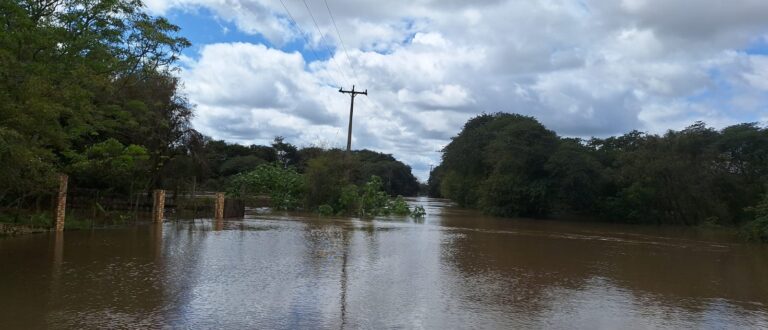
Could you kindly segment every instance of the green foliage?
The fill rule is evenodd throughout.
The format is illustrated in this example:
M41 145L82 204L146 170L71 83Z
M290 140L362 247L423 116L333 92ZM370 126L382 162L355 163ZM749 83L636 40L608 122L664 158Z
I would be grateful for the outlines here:
M89 219L68 215L65 220L64 227L65 231L68 230L83 230L93 228L94 224L93 219Z
M106 141L89 146L82 153L68 152L71 164L67 171L79 178L79 184L95 187L113 187L117 189L127 189L136 178L148 170L149 155L145 147L134 145L125 146L115 139L111 138Z
M382 215L389 215L406 216L411 214L411 210L402 196L398 196L394 199L390 199L382 187L381 177L371 176L370 180L363 186L358 195L351 189L353 186L346 190L342 197L344 201L343 204L358 206L358 215L365 217L370 217Z
M743 235L747 240L757 242L768 242L768 217L762 217L757 219L746 224L742 230Z
M74 168L81 170L94 168L82 162L108 158L111 164L124 168L135 168L134 159L143 158L142 152L146 150L153 164L145 171L131 175L156 182L166 161L181 151L179 147L189 132L190 107L178 92L178 79L174 77L174 64L183 48L190 45L186 39L176 36L180 29L163 18L151 17L143 11L142 2L135 0L105 0L27 1L12 0L0 2L0 78L0 177L0 206L13 206L29 196L39 196L50 192L55 173ZM74 172L74 178L80 188L104 184L102 179L89 182ZM109 149L117 143L129 146L120 156L114 156ZM125 182L124 177L109 181L110 188Z
M266 161L263 159L256 156L250 155L245 156L238 156L225 160L219 167L219 174L222 176L229 176L253 170L259 165L264 164Z
M228 186L227 192L231 195L236 196L242 196L264 194L269 195L274 208L282 210L289 210L299 208L304 188L304 180L302 176L292 168L284 168L279 164L262 164L252 171L240 174L233 177Z
M556 150L550 156L545 165L545 169L548 173L553 186L553 207L557 210L563 210L572 212L585 213L593 212L600 195L601 187L604 183L602 167L592 151L578 139L561 139Z
M358 195L358 188L355 184L351 184L343 187L340 193L338 200L339 210L344 212L347 214L356 214L360 208L360 199Z
M389 195L395 195L414 196L418 193L419 187L418 182L412 173L410 167L395 159L392 155L379 153L368 150L358 150L353 152L352 156L359 165L358 169L359 173L356 183L362 185L362 181L374 176L381 178L382 184L382 189Z
M416 219L421 219L425 217L426 213L426 212L423 206L419 205L417 207L416 205L411 213L411 217L415 218Z
M298 149L293 145L289 143L284 142L284 137L278 136L273 139L272 147L276 153L277 162L285 166L293 166L297 165L298 156L297 158Z
M754 214L754 219L746 224L742 229L743 236L750 241L761 242L768 242L768 194L766 194L760 202L756 206L748 208L747 211Z
M362 187L352 184L347 184L341 187L336 195L327 194L328 198L336 198L330 203L321 205L319 209L325 208L331 212L335 209L340 214L355 215L363 217L369 217L392 214L402 216L410 214L410 209L401 195L391 200L382 187L382 179L376 176L371 176L369 181L365 183ZM320 165L314 162L310 162L310 170ZM318 197L306 196L309 201ZM314 171L308 170L308 175ZM324 196L328 191L323 191Z
M390 201L388 207L392 214L396 215L403 216L411 214L411 211L408 205L405 201L402 196L397 196L395 199Z
M587 140L560 138L530 117L501 113L490 115L481 115L468 121L464 128L443 150L443 162L431 172L429 183L433 195L443 195L462 206L479 208L491 214L510 216L537 216L579 214L620 222L693 225L707 224L712 226L737 225L753 219L743 209L756 204L765 189L764 183L768 181L768 129L752 124L735 125L718 131L698 122L680 131L670 131L660 136L634 131L621 136Z
M388 206L389 198L382 188L382 179L376 176L372 176L370 180L363 186L359 198L359 203L360 207L359 212L361 216L374 216L382 214L389 214Z
M18 225L22 225L34 228L39 228L48 229L53 227L53 219L50 212L3 212L0 216L0 223L6 223Z
M313 207L324 204L330 205L339 212L350 214L372 215L389 210L385 206L383 200L388 200L388 196L402 191L414 193L418 190L418 183L411 173L410 168L388 155L365 150L351 153L336 149L326 150L315 148L300 149L299 155L303 158L300 163L304 168L306 183L306 206ZM383 172L385 176L379 176L374 173Z
M0 127L0 203L7 200L12 200L16 197L27 195L43 194L55 187L55 157L51 151L41 147L33 146L17 132Z
M318 213L322 216L330 216L334 214L333 206L332 208L330 205L325 204L318 206Z
M442 176L439 183L442 196L452 199L461 206L478 207L492 214L510 216L541 216L548 212L555 188L545 167L550 155L556 150L558 143L557 136L532 118L519 115L499 113L492 115L483 115L473 118L465 125L464 130L445 147L440 172Z
M306 192L306 204L311 207L324 204L332 205L337 210L346 210L352 205L339 205L338 202L343 188L349 185L348 174L348 169L356 167L352 159L348 157L341 151L335 152L330 150L330 152L318 155L314 158L307 161L307 166L305 170Z
M213 140L191 129L192 106L181 92L176 63L183 48L190 46L189 41L178 35L180 29L164 18L149 16L139 0L75 0L33 1L11 0L0 2L0 105L0 207L25 208L55 192L56 174L63 172L70 175L71 186L86 191L106 191L116 197L126 197L155 188L166 188L174 194L205 190L227 190L235 194L269 194L277 207L287 209L305 206L309 209L326 204L341 212L358 212L375 206L363 205L360 198L351 199L349 185L363 186L372 174L381 177L380 188L388 194L414 195L419 186L409 167L386 154L366 150L350 152L312 147L300 149L278 136L270 146L244 146ZM280 166L264 165L277 162Z
M441 193L441 184L444 177L444 168L442 165L438 165L431 170L429 176L427 183L427 196L435 198L439 198L443 197Z

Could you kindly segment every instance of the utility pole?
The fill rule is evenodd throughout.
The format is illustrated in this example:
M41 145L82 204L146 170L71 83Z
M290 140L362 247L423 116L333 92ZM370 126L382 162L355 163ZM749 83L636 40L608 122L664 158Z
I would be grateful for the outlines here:
M348 131L347 150L348 152L351 151L351 147L352 125L353 118L354 100L357 94L367 95L367 89L363 92L355 91L355 87L354 84L351 90L346 91L341 88L339 90L340 93L345 93L350 94L351 100Z

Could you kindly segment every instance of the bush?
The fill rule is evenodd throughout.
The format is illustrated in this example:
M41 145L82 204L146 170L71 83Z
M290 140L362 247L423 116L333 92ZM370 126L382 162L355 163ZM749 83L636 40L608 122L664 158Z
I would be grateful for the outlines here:
M403 198L402 196L397 196L397 198L390 202L388 207L392 214L398 215L402 216L409 215L411 212L407 204Z
M745 225L742 230L742 234L747 240L757 242L764 242L768 243L768 217L761 217Z
M748 241L764 242L768 242L768 195L767 193L759 204L746 210L755 214L755 219L745 225L742 229L742 234Z
M270 196L272 207L276 209L285 210L295 209L299 206L304 188L304 180L302 176L292 168L286 168L282 167L278 164L262 164L252 171L236 175L229 183L227 193L233 196L244 196L256 194L266 194Z
M322 216L329 216L333 215L334 211L332 206L325 204L318 207L318 213Z
M363 186L362 193L359 198L360 210L360 216L368 216L385 215L389 213L389 211L387 207L389 203L389 198L383 190L381 179L377 176L371 176L371 179Z
M338 207L340 213L354 214L359 212L360 205L359 204L358 188L355 184L350 184L343 187L340 194L338 201L339 209Z
M418 219L424 218L426 214L426 212L423 206L419 205L420 206L415 206L411 214L411 217Z

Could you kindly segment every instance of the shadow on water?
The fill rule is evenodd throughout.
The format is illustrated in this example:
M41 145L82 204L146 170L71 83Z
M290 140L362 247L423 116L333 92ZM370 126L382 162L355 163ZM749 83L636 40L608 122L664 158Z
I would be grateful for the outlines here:
M408 202L424 205L428 215L421 221L397 216L371 219L321 218L314 214L272 213L264 209L250 210L245 219L216 221L210 219L184 220L118 229L68 232L62 234L36 235L0 240L0 293L0 322L9 328L176 327L213 328L445 328L466 327L489 328L549 327L614 328L657 327L737 327L758 328L768 326L768 247L736 243L726 237L700 234L679 229L520 219L489 218L473 211L454 208L442 200L416 199Z

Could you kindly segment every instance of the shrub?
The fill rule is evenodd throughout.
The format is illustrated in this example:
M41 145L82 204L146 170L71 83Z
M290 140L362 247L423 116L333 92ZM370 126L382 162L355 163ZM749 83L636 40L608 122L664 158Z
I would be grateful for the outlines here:
M407 204L403 198L402 196L397 196L397 198L396 198L390 202L388 207L392 214L398 215L402 216L409 215L411 212Z
M383 190L381 179L377 176L371 176L371 179L364 185L359 199L360 209L360 215L366 216L387 215L389 210L385 207L388 206L389 198Z
M746 210L755 214L755 219L745 225L742 229L742 234L747 240L761 242L768 242L768 195L767 193L759 204Z
M284 168L277 164L262 164L252 171L236 175L229 183L227 191L230 195L237 196L242 196L256 194L266 194L270 196L272 206L277 209L284 210L296 209L300 203L304 186L303 176L290 167Z
M412 212L411 213L411 217L418 219L425 217L426 213L426 212L423 206L419 205L420 206L415 206Z
M334 212L333 207L329 206L331 205L324 204L318 207L318 213L322 216L329 216L333 215Z

